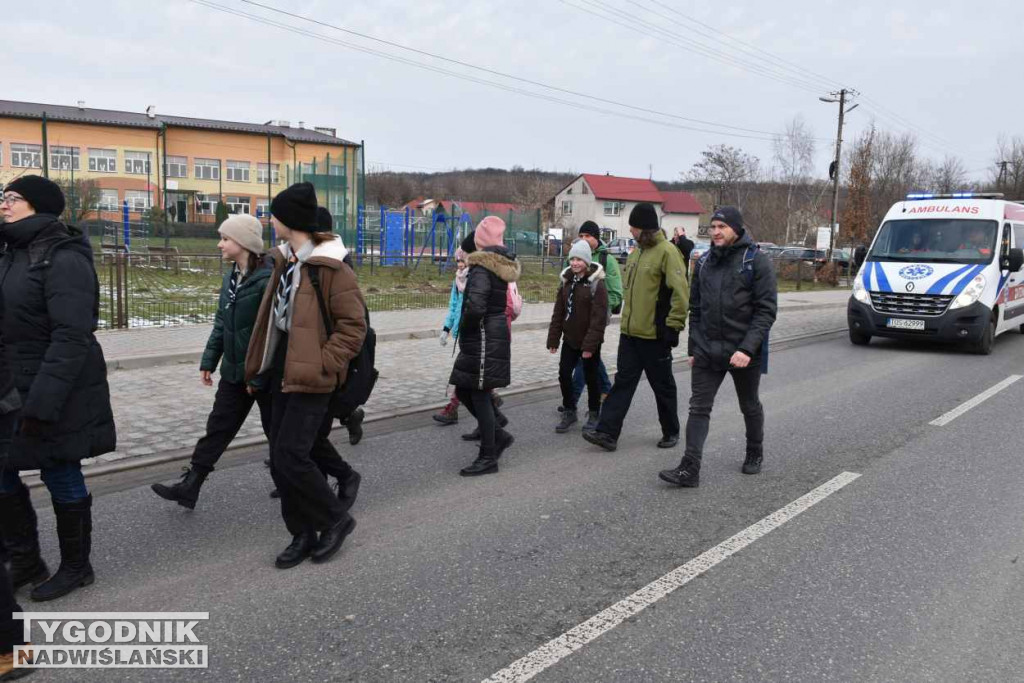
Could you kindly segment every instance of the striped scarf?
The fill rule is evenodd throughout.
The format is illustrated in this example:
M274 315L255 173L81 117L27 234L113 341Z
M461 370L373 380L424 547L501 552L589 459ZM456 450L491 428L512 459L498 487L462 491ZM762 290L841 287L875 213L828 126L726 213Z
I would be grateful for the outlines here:
M236 301L238 285L241 279L241 274L239 268L236 263L233 267L232 273L229 280L227 294L228 302L226 308L230 308Z
M572 282L571 281L567 300L565 321L568 321L572 315L574 303L574 294L576 286L583 280L579 275L574 274Z
M295 269L299 266L299 261L293 257L289 260L288 265L282 274L278 285L274 313L279 328L287 332L288 322L288 311L290 303L291 289L292 291Z

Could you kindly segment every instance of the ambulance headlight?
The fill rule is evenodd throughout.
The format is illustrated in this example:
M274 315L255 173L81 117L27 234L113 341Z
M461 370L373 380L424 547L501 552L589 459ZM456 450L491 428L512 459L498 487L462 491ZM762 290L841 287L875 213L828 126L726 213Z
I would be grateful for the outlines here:
M971 305L978 301L986 286L986 280L984 276L980 274L975 277L961 293L955 297L949 309L956 309L966 307Z
M870 304L870 295L864 285L861 277L857 277L854 281L852 294L853 294L854 299L861 303Z

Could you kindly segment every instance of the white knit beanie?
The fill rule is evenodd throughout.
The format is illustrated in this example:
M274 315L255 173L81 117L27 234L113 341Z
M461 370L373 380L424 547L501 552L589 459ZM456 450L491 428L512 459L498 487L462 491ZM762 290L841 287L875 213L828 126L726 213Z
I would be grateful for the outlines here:
M592 250L588 243L584 240L580 239L572 245L568 256L570 260L573 258L578 258L585 262L589 266L592 262Z
M226 219L218 229L219 234L233 240L249 252L259 255L264 252L263 227L259 220L249 214L233 214Z

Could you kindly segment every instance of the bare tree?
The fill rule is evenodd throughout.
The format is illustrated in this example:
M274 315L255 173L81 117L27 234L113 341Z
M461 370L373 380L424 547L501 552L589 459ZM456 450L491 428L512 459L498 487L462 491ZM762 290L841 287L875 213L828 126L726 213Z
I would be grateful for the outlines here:
M701 160L695 163L687 175L690 180L717 188L719 205L733 200L736 206L742 209L744 197L744 184L756 181L760 167L760 160L755 156L745 153L740 149L724 144L710 146L701 153Z
M72 181L67 178L57 178L53 181L60 187L66 199L64 212L61 217L68 223L75 224L85 219L90 215L98 211L102 196L98 181L91 179L83 179L79 178Z
M941 163L929 167L927 175L931 177L929 184L932 190L941 193L951 193L965 190L970 188L971 184L968 180L966 167L960 159L954 156L946 155Z
M1014 199L1024 198L1024 138L1016 136L1011 138L1001 135L997 142L997 150L994 168L992 172L992 183L997 191L1002 192L1009 198Z
M891 206L898 201L904 199L907 193L920 188L924 174L924 168L917 155L917 142L915 137L908 133L899 135L886 132L878 132L875 137L872 152L872 171L871 175L872 193L872 206L871 215L873 222L877 225Z
M872 171L874 164L874 147L876 132L874 124L853 143L849 153L848 172L848 192L840 220L844 233L853 245L869 243L877 224L873 220L871 209L872 200Z
M781 179L786 188L785 219L785 244L790 242L795 209L795 196L799 186L810 183L815 149L815 141L812 132L801 115L797 115L787 124L783 133L774 138L774 158L780 169Z

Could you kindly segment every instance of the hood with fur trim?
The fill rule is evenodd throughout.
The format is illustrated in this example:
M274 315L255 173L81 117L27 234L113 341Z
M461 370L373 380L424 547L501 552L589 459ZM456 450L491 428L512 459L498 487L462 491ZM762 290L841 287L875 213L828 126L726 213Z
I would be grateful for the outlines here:
M480 266L486 269L502 280L509 283L517 281L521 274L522 267L520 262L513 257L511 258L501 251L493 251L489 248L484 250L471 253L467 255L467 263L468 267Z
M605 269L597 262L594 262L589 265L589 270L586 275L585 279L589 281L599 281L605 279L606 275ZM562 279L569 283L572 279L572 272L571 267L566 267L561 274Z

